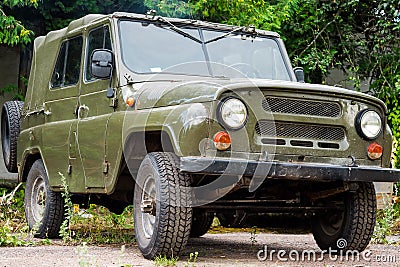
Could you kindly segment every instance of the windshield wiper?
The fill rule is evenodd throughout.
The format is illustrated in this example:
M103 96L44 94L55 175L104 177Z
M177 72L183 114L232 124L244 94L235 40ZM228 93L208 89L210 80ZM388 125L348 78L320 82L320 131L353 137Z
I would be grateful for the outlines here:
M209 40L204 43L207 44L212 42L217 41L226 37L235 32L244 30L245 29L247 28L244 26L240 27L239 27L229 32L215 38Z
M163 17L158 17L158 20L168 24L170 27L170 29L182 35L183 36L188 38L196 42L201 43L202 43L202 41L191 35L185 32L179 28L177 27L173 24L167 19Z

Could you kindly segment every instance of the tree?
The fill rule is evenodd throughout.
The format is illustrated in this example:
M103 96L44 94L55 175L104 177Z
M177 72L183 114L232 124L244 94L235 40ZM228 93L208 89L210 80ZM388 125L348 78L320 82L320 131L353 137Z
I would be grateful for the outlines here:
M21 6L11 11L13 15L34 31L37 36L43 35L52 30L60 29L67 26L73 20L84 16L88 14L107 14L118 11L144 13L146 10L142 0L73 0L42 0L36 9L29 6Z
M20 44L26 44L30 42L33 35L32 31L28 30L17 20L12 16L6 15L5 9L14 9L12 8L28 5L36 7L37 5L37 0L4 0L0 5L0 44L6 45L13 46Z
M145 0L145 4L162 15L192 18L239 25L245 25L252 24L261 29L275 31L281 34L294 65L303 66L307 75L309 82L318 83L324 83L327 76L332 68L340 68L346 73L349 80L353 82L354 90L360 90L361 81L369 81L369 93L378 97L387 104L389 111L388 121L396 139L400 142L400 106L399 102L400 86L400 13L397 0L357 0L347 1L341 0L329 1L307 0L276 0L272 1L258 0L188 0L184 1L172 0ZM395 152L397 159L397 167L400 167L400 145Z

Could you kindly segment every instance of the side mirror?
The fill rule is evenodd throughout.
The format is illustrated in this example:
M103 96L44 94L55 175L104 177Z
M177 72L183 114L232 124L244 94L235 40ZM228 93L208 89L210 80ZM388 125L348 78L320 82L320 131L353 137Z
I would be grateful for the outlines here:
M305 82L305 78L304 71L302 67L296 67L292 70L294 70L294 73L297 80L297 82L303 83Z
M114 57L112 51L105 49L95 49L92 53L91 57L90 66L90 71L93 76L97 78L103 79L107 79L111 78L114 64Z

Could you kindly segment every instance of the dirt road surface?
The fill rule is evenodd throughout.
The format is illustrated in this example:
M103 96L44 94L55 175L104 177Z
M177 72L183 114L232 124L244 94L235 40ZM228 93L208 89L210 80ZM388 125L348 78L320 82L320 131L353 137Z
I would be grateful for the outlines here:
M197 251L199 256L194 266L326 266L400 266L400 246L392 245L370 245L365 253L359 256L359 261L357 255L339 256L335 260L334 256L324 255L322 260L321 251L317 247L311 234L290 235L286 234L268 234L260 233L255 236L244 232L240 233L216 234L207 234L200 238L190 239L176 266L186 266L189 254ZM80 246L76 247L70 246L64 246L58 241L52 241L52 245L31 247L0 248L0 266L29 266L33 267L42 266L155 266L154 262L144 259L135 244L127 245L124 252L119 246Z

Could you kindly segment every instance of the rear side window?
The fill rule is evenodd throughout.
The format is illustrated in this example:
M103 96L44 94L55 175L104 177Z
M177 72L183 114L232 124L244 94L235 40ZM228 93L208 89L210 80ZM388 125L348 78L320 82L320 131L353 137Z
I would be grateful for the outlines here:
M64 41L61 46L61 47L54 70L52 77L51 84L51 88L56 88L65 87L77 84L79 80L82 51L83 39L81 36Z
M86 66L85 75L85 80L87 81L91 81L97 79L91 75L90 70L90 59L92 52L96 49L105 49L112 50L111 40L110 37L109 28L108 26L104 26L100 28L97 28L89 32L87 44Z

